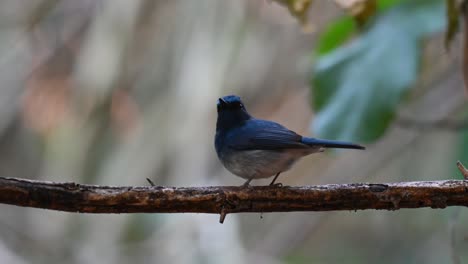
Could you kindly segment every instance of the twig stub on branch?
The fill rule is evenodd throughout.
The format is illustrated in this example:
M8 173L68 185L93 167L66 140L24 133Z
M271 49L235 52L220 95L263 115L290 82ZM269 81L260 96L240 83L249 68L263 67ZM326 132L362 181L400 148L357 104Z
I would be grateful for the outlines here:
M460 171L462 174L465 180L468 180L468 171L463 164L459 161L457 161L457 166Z

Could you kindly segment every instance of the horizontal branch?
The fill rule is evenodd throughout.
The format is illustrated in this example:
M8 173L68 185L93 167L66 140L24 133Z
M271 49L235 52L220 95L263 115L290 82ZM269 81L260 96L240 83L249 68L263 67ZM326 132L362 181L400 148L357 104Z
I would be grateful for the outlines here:
M206 213L221 214L221 223L227 213L253 212L327 211L334 210L350 210L379 209L396 210L402 208L419 208L423 207L442 208L449 206L468 206L468 181L459 180L409 182L377 184L362 183L346 184L336 184L296 187L280 187L260 186L244 188L240 187L201 187L185 188L151 186L137 187L118 187L100 186L71 183L59 183L0 177L0 203L23 206L71 212L90 213Z

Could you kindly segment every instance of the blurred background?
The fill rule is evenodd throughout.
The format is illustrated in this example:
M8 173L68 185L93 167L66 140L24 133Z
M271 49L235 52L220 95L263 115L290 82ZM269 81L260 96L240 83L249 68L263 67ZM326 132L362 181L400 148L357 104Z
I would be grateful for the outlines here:
M456 179L462 178L454 165L457 159L468 162L465 97L461 72L462 36L455 35L445 48L446 0L329 1L197 0L4 0L0 5L0 176L106 185L148 185L146 177L158 185L181 186L240 185L244 182L226 171L218 161L214 149L217 98L229 94L241 95L248 110L256 117L274 120L304 135L356 141L369 147L366 151L329 152L306 157L279 179L286 185L304 185L359 182L387 182ZM250 214L228 215L224 224L218 224L219 215L172 214L84 215L0 205L0 263L381 263L463 263L468 261L468 213L460 208L381 211ZM361 12L347 6L347 2L366 2ZM268 184L270 179L253 183Z

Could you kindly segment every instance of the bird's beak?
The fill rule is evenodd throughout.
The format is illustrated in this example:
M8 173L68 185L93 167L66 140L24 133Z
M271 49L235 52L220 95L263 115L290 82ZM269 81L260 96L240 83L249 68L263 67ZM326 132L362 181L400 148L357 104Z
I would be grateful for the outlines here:
M227 104L227 103L223 98L219 98L218 100L218 104L222 106L228 105Z

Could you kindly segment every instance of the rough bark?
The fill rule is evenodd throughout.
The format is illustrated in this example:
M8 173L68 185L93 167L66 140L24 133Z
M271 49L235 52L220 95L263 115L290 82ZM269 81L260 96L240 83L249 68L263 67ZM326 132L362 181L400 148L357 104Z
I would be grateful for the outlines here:
M286 187L257 186L248 188L227 186L211 187L164 187L156 186L134 187L120 187L100 186L71 183L59 183L0 177L0 203L22 206L81 213L207 213L220 214L222 223L226 214L244 212L276 212L350 210L378 209L395 210L402 208L419 208L423 207L442 208L449 206L468 206L468 181L460 180L431 181L376 184L364 183L320 185L316 186Z

